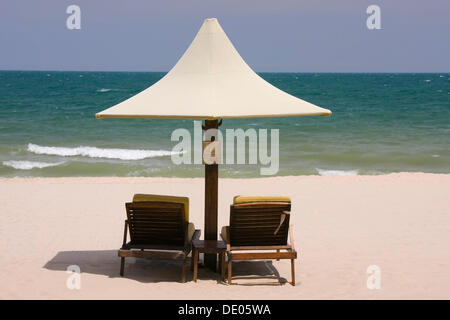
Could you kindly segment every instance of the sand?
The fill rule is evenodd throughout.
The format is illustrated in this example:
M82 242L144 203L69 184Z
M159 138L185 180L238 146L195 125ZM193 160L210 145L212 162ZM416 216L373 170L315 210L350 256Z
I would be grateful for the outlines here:
M119 259L116 251L121 246L125 215L124 204L135 193L154 193L190 196L190 218L199 228L203 228L203 179L159 178L60 178L0 179L0 299L120 299L321 299L450 299L450 175L414 173L401 173L378 176L307 176L252 179L221 179L219 187L219 227L227 224L229 216L229 205L235 194L278 194L292 197L292 221L296 248L300 255L296 263L297 279L295 288L288 284L273 286L268 285L232 286L218 283L216 274L200 268L198 282L194 283L189 271L187 284L179 283L181 263L176 262L127 259L124 279L119 276ZM290 262L286 261L236 263L233 270L240 274L266 276L277 272L281 279L290 280ZM70 275L65 271L69 265L78 265L81 270L81 289L68 289L66 282ZM376 264L380 269L381 289L367 289L367 267Z

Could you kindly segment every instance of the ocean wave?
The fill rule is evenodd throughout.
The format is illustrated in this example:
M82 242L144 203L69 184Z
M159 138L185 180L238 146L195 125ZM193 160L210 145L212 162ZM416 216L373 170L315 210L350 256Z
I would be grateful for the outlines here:
M19 161L11 160L9 161L5 161L4 160L3 165L11 167L15 169L22 170L30 170L35 168L39 168L39 169L47 167L57 166L62 164L65 162L51 163L43 162L23 161Z
M41 146L35 144L29 143L27 151L37 154L54 155L66 157L75 156L83 156L93 158L120 159L118 160L142 160L142 159L159 157L170 156L173 154L180 154L180 152L176 152L164 150L160 150L120 149L96 148L98 147L82 146L73 148L65 147Z
M98 92L102 93L112 91L119 91L120 89L104 88L100 88L102 89L97 89L96 92Z
M327 170L316 168L317 172L322 176L353 176L358 175L358 170Z

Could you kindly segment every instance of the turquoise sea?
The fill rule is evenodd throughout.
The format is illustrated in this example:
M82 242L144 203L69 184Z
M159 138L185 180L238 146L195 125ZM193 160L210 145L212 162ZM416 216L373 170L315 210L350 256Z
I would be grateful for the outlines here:
M379 174L407 171L441 173L450 173L450 73L424 74L386 74L262 73L264 79L288 93L333 111L332 117L312 117L224 120L222 128L280 129L280 161L278 175ZM201 177L204 173L202 165L174 165L170 156L175 143L170 140L173 129L184 128L193 131L193 120L124 119L95 119L95 113L113 105L143 90L161 78L165 73L100 72L0 71L0 177L69 176L138 176ZM220 177L260 177L260 165L223 165L220 169Z

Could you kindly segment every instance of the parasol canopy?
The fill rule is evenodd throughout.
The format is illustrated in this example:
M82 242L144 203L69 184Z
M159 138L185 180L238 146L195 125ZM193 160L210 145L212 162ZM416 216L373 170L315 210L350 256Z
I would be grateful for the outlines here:
M189 47L174 67L161 79L150 87L130 98L110 108L96 114L96 118L178 118L211 120L216 119L303 116L317 115L326 116L330 115L331 111L314 105L291 95L275 87L261 78L249 67L236 50L215 18L206 19Z

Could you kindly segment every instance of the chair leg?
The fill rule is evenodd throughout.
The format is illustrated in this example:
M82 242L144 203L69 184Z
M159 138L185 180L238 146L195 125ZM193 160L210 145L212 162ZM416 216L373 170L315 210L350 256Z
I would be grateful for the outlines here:
M123 276L124 274L124 270L125 258L123 257L121 257L121 263L120 272L120 276L124 277Z
M232 283L232 261L231 256L228 256L228 284L231 285Z
M218 262L216 268L216 272L218 272L218 273L222 271L220 271L221 269L221 253L219 253L218 256Z
M183 260L182 269L182 273L181 282L184 283L185 283L186 279L186 262L187 258L186 256Z
M198 270L198 260L199 254L198 250L194 250L193 253L193 259L194 257L193 266L194 269L193 274L193 278L194 282L197 282Z
M225 280L225 252L222 252L220 255L220 267L221 277L221 281L224 282Z
M292 279L291 284L293 286L295 286L295 259L291 259L291 275Z

